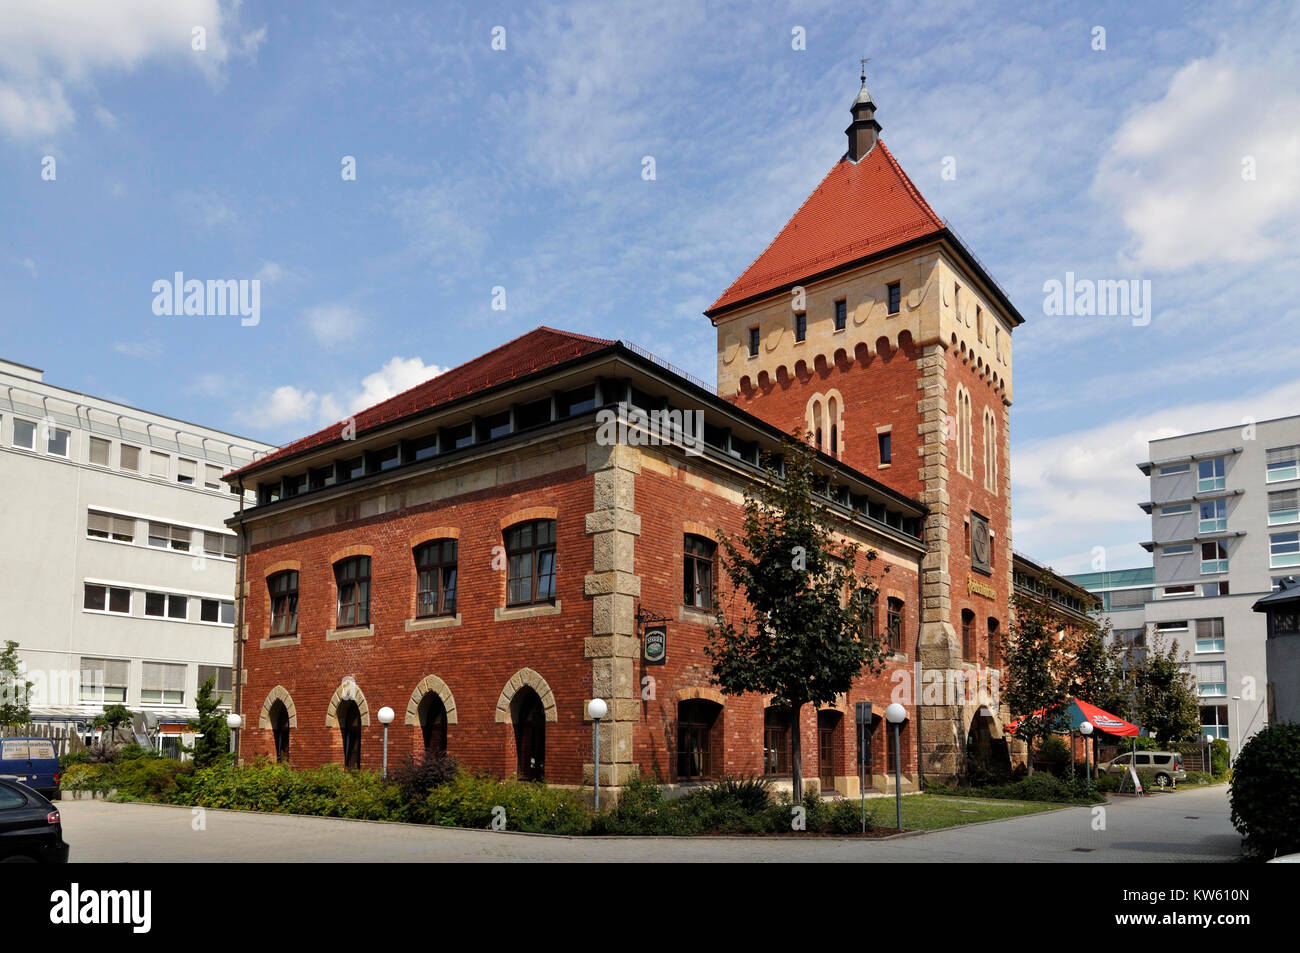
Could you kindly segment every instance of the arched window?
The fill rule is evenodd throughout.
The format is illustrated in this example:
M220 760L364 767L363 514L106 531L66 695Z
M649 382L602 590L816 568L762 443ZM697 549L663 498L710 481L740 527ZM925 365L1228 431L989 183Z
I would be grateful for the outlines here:
M447 711L442 699L434 692L429 692L421 701L418 714L425 751L431 755L444 755L447 749Z
M290 718L286 707L283 701L277 699L270 709L269 716L274 744L275 758L276 762L287 762L289 758L290 728Z
M967 476L971 476L971 442L972 438L971 421L971 405L969 392L962 386L958 386L956 394L956 413L955 430L957 466L958 471Z
M903 620L904 604L902 600L890 596L887 602L887 646L890 651L900 653L904 652L903 631Z
M764 713L764 773L768 775L783 775L790 774L792 717L787 709L768 707Z
M334 568L337 591L337 624L339 628L357 627L369 625L369 598L371 561L369 556L358 556L342 560L335 564Z
M961 616L962 642L962 658L967 661L973 661L975 657L975 638L974 631L975 613L969 609L964 609Z
M277 573L269 577L267 581L271 604L270 623L270 637L284 637L297 635L298 571L289 570Z
M555 602L556 521L543 519L522 523L506 529L504 537L507 560L507 606L517 606Z
M440 539L425 543L415 548L414 556L417 573L417 595L416 616L422 618L456 614L458 541L454 539Z
M709 610L713 608L713 571L716 552L716 546L710 539L688 533L684 538L683 583L684 605Z
M984 412L984 453L985 487L992 492L997 493L998 465L997 426L995 415L991 409L986 408Z
M1002 659L1000 647L999 622L996 618L989 617L987 621L988 639L988 666L999 669L1002 665Z
M341 738L343 751L343 763L346 768L360 769L361 763L361 718L360 711L355 701L345 699L337 707L336 716Z

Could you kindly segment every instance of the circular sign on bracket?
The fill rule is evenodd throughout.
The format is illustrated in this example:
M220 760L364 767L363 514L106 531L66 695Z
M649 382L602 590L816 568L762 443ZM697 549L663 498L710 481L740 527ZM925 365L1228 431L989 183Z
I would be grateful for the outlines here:
M666 663L666 626L658 625L646 628L643 643L643 656L646 664L660 665Z

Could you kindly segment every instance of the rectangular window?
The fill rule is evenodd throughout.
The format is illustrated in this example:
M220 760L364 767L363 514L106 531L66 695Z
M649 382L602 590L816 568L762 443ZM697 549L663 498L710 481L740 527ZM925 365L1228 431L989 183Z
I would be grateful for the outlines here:
M70 431L64 429L56 428L50 428L47 437L47 450L49 454L67 458L69 454Z
M1168 557L1189 555L1193 548L1191 544L1180 544L1171 546L1164 546L1161 551L1162 555Z
M140 455L141 451L139 447L123 444L119 444L119 468L126 471L135 472L139 472L140 466Z
M417 572L417 598L416 617L432 617L455 614L457 605L458 571L458 541L452 537L424 543L415 549L415 560Z
M1196 675L1198 696L1203 697L1226 696L1226 663L1222 662L1196 663Z
M298 571L288 570L272 575L267 581L271 604L270 637L295 636L297 634Z
M187 666L145 661L142 666L141 703L145 705L167 705L178 706L184 704L184 688Z
M116 614L129 615L131 611L131 589L85 583L83 607L88 610L101 611Z
M887 605L887 646L890 651L898 653L903 653L903 619L904 603L897 598L889 597Z
M891 433L886 432L878 434L878 440L879 460L881 464L887 464L892 462Z
M1156 632L1162 635L1174 638L1188 634L1189 630L1188 622L1185 620L1156 623Z
M555 520L538 520L508 528L505 533L505 547L507 555L507 606L555 602Z
M684 537L683 595L685 606L708 610L713 608L713 571L716 546L712 541L704 537L689 534Z
M1219 542L1208 542L1201 545L1201 574L1228 572L1228 555L1225 546Z
M1186 584L1181 585L1167 586L1162 591L1162 598L1175 598L1195 595L1196 589L1194 585Z
M233 602L213 599L200 599L200 620L204 622L227 624L233 624Z
M1300 446L1291 446L1266 450L1266 482L1271 483L1300 478Z
M218 700L219 707L231 708L233 689L233 668L224 666L198 665L198 684L202 685L211 678L214 682L213 694Z
M31 450L35 450L35 442L36 424L30 421L14 417L13 422L13 434L12 443L14 447Z
M1225 595L1229 595L1229 583L1227 580L1201 584L1201 595L1204 597L1211 597Z
M202 531L205 556L234 559L238 554L238 537L230 534Z
M1160 476L1178 475L1190 472L1190 463L1184 463L1165 466L1160 468L1158 472Z
M87 534L91 537L129 543L133 542L135 529L135 519L91 510L88 513Z
M221 490L221 484L222 468L209 464L205 464L205 477L204 484L205 488L212 490Z
M108 467L111 448L111 441L105 439L91 436L88 442L88 459L91 464Z
M894 282L887 285L887 311L889 315L894 315L900 313L901 303L901 282Z
M1128 608L1140 606L1151 600L1153 591L1149 588L1139 588L1141 589L1117 590L1108 593L1108 608L1113 609Z
M1160 516L1175 516L1189 514L1191 511L1191 503L1181 504L1168 505L1161 507Z
M806 339L807 323L806 313L800 312L795 314L795 338L796 342L801 342Z
M1226 500L1222 499L1201 502L1199 506L1199 532L1204 533L1226 531Z
M188 598L184 595L147 592L145 596L145 616L183 620L187 619Z
M1224 620L1220 618L1196 620L1196 653L1225 651L1224 628Z
M1268 525L1275 525L1300 522L1300 490L1287 490L1269 493L1268 498Z
M1294 532L1270 535L1270 568L1278 568L1294 566L1300 566L1300 533Z
M847 320L847 306L845 300L839 300L834 303L834 330L839 331L845 329Z
M130 667L129 660L93 658L82 657L80 664L80 675L79 698L81 702L109 704L126 702Z
M1225 462L1223 457L1210 460L1203 460L1198 462L1198 492L1205 492L1225 488Z
M758 327L752 327L749 329L748 352L750 357L758 357L760 340L760 332Z
M163 479L167 478L169 470L169 455L155 451L151 451L150 456L150 476L154 478Z
M1217 706L1200 706L1202 735L1208 735L1216 739L1229 739L1228 716L1228 706L1224 705Z
M191 486L195 484L197 472L197 461L181 458L177 458L177 482L182 484Z

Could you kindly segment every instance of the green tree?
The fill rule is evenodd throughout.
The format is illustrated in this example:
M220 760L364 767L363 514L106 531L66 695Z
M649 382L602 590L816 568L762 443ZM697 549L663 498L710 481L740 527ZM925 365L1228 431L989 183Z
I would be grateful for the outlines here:
M1112 636L1108 619L1103 625L1094 622L1078 625L1072 651L1070 696L1083 699L1112 714L1127 715L1131 707L1131 690L1125 679L1124 647Z
M794 802L802 799L802 772L799 722L802 706L831 704L865 670L877 674L883 667L884 649L874 630L876 588L868 576L858 573L859 548L851 542L836 543L832 527L836 520L825 507L811 449L798 439L786 441L783 468L765 460L766 478L745 494L743 531L736 537L720 532L723 568L733 587L733 611L725 614L718 598L715 624L709 627L706 653L713 663L713 681L727 694L773 694L772 705L789 710L793 719L791 752ZM877 556L870 550L864 554L868 566ZM736 596L743 597L743 605L734 606Z
M1147 642L1146 650L1130 669L1129 675L1137 701L1137 710L1141 725L1156 734L1159 742L1196 741L1200 732L1200 712L1192 675L1187 667L1188 653L1180 653L1176 639L1165 648L1162 636L1154 632Z
M29 696L33 683L24 680L17 654L18 642L6 640L4 652L0 652L0 725L9 726L19 726L27 724L30 720Z
M1015 736L1027 744L1027 770L1033 774L1034 746L1036 740L1069 731L1067 704L1074 681L1074 670L1060 631L1060 621L1044 601L1032 598L1016 597L1013 604L1012 623L1003 644L1004 657L1002 698L1019 721Z
M189 727L200 734L194 744L194 759L196 767L202 768L213 766L226 758L229 747L229 730L224 712L219 708L220 696L214 693L216 679L209 677L199 687L196 697L197 719L189 722Z

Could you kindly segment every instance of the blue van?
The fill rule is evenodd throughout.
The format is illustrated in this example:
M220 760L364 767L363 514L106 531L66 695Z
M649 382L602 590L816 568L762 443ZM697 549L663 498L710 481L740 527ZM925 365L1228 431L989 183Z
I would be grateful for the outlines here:
M58 799L59 792L60 766L53 742L48 739L31 737L0 738L0 777L19 781L36 790L50 800Z

